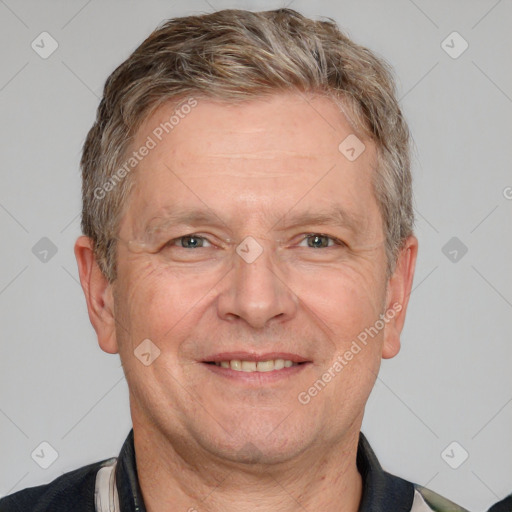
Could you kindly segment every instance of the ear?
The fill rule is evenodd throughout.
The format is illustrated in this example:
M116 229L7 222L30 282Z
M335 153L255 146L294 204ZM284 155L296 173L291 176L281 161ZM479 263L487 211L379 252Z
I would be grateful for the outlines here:
M389 278L386 296L386 305L385 314L388 320L384 332L384 340L382 352L382 358L386 359L394 357L400 351L400 335L404 325L407 307L411 291L418 249L418 241L416 237L411 234L406 240L399 254L393 275Z
M94 254L92 240L86 236L80 236L77 240L74 247L74 251L77 262L81 285L85 295L90 320L96 332L99 344L103 351L113 354L118 352L115 329L114 304L112 286L101 271Z

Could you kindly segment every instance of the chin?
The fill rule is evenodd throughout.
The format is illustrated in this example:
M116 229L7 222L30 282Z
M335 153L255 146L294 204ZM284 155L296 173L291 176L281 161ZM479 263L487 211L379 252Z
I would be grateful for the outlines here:
M202 445L209 451L219 457L236 463L259 464L275 464L288 461L300 454L311 444L306 438L304 428L292 428L288 425L284 425L285 421L280 426L278 421L275 425L269 424L255 424L240 426L236 429L236 435L231 436L225 432L217 432L218 436L204 436Z

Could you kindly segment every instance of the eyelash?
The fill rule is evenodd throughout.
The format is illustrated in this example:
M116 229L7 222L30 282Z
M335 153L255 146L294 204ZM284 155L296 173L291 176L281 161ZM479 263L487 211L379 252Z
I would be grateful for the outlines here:
M337 245L343 247L347 245L341 240L335 237L330 236L330 235L319 233L310 233L305 235L301 241L307 240L308 237L325 237L334 242L332 246L327 246L326 248L332 247Z
M325 249L335 245L342 246L346 246L346 244L342 241L337 238L325 234L319 233L309 233L304 235L300 242L303 242L309 238L318 237L324 237L335 242L332 246L322 247ZM173 243L186 238L193 238L205 240L209 241L206 237L198 235L191 233L193 234L184 235L180 237L173 239L166 243L164 247L174 247ZM185 247L181 247L179 248L189 249Z

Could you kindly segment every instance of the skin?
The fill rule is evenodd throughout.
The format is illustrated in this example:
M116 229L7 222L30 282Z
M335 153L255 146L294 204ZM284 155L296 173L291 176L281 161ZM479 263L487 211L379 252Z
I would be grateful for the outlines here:
M116 281L110 285L97 266L88 237L79 237L74 249L90 318L103 351L120 354L129 388L138 474L147 510L243 511L248 510L283 511L309 510L357 511L363 483L356 467L357 442L365 405L383 359L398 354L419 243L414 236L409 237L400 253L394 274L387 280L382 218L370 184L375 168L375 146L365 140L366 149L353 163L337 147L354 130L333 102L319 95L280 94L234 106L203 99L139 164L134 175L135 182L120 226ZM309 363L293 374L273 382L232 380L213 372L202 362L210 354L238 350L257 353L286 352L302 355ZM298 395L310 388L350 347L354 339L398 303L402 308L306 406L299 402ZM291 216L305 211L317 212L338 203L359 221L356 229L323 223L290 225ZM198 208L213 215L213 220L183 226L164 221L164 216L182 207ZM171 117L173 105L163 105L141 126L133 146L139 148L157 125ZM234 250L248 235L254 238L263 251L255 261L248 263ZM148 367L133 354L144 339L150 339L162 352ZM319 233L345 242L339 245L324 237L312 247L310 233ZM192 233L205 238L191 240L181 238ZM147 224L155 228L149 236L142 233Z

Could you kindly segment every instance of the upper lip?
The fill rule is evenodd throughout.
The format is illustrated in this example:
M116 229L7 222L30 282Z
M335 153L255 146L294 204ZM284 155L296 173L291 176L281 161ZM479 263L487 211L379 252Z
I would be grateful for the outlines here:
M274 360L278 359L289 360L295 363L308 362L310 361L308 359L297 354L281 352L275 352L259 353L243 351L239 351L235 352L226 352L214 354L203 359L203 362L218 362L235 360L250 361L254 361L256 362Z

